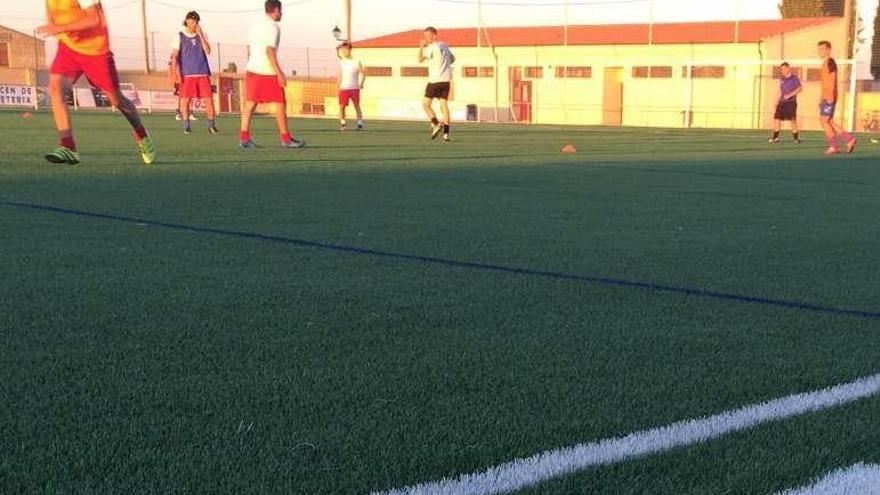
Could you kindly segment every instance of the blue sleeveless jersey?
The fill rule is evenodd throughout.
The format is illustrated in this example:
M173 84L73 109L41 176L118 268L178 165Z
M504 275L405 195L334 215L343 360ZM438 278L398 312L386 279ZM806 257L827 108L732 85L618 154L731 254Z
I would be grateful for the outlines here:
M178 61L179 65L180 73L182 77L193 76L210 76L211 72L206 53L201 44L200 36L188 37L182 32L179 33L180 40Z

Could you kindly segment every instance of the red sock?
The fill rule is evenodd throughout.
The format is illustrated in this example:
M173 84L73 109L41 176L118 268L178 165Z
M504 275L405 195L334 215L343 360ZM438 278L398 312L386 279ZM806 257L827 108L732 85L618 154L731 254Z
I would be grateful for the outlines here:
M60 140L61 146L69 149L75 152L76 150L76 144L72 135L68 135L66 136L62 136Z
M140 141L147 137L147 133L146 129L142 126L133 129L133 133L137 140Z
M281 134L280 136L281 142L284 144L288 144L293 140L292 135L288 132L289 133Z
M844 142L844 144L848 144L853 141L853 136L847 132L846 131L842 131L840 135L840 136Z
M242 142L246 142L250 141L251 137L249 131L240 131L240 141Z

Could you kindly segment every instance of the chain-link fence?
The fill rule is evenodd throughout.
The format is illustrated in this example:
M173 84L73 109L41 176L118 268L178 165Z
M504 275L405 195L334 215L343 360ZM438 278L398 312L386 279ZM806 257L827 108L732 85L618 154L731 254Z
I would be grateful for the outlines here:
M451 44L457 56L453 86L453 108L458 119L562 124L763 128L772 120L778 97L778 62L791 60L806 89L801 96L803 127L814 128L819 125L813 109L818 100L816 41L830 39L840 64L838 120L856 129L875 129L880 103L871 71L874 3L867 8L869 0L734 0L713 3L700 0L426 0L399 2L390 24L387 10L369 8L367 0L353 0L357 43L356 54L368 68L368 83L362 99L367 115L379 118L416 118L421 116L420 98L427 69L413 61L421 26L437 25L442 39ZM167 75L171 36L150 31L147 37L113 36L112 45L124 85L149 111L171 110L175 105ZM291 113L335 115L336 54L328 32L325 47L281 47L278 59L292 81L288 93ZM5 68L0 53L0 104L40 105L41 87L45 86L45 64L54 54L56 44L19 33ZM237 112L243 92L241 78L247 61L247 47L240 43L226 43L220 35L212 41L211 65L215 74L221 110ZM74 105L88 107L92 99L83 86L71 97ZM308 13L319 17L331 6L323 0L312 1ZM406 33L404 44L394 41L399 24L417 28ZM213 11L213 23L234 13ZM148 0L170 10L172 5ZM121 10L129 3L111 4ZM385 42L370 45L375 37Z
M178 104L168 72L171 52L171 39L150 38L145 51L143 39L114 36L111 43L123 90L142 108L148 111L175 111ZM0 27L0 106L24 106L38 108L47 106L45 91L48 81L47 61L51 61L57 49L57 42L51 39L43 40L31 34ZM288 109L291 114L323 114L324 100L335 93L337 58L335 49L302 47L281 47L278 52L280 64L288 76ZM222 43L218 41L211 44L212 52L209 59L217 92L216 99L221 112L235 113L239 111L244 92L243 77L248 57L248 46ZM106 98L100 92L89 87L87 81L81 79L70 93L69 100L76 110L107 107ZM203 105L197 101L194 108L199 111Z

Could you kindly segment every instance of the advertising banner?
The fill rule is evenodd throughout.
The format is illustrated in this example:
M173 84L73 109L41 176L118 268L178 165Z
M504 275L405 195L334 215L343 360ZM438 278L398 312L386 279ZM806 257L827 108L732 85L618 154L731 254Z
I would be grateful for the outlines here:
M0 84L0 106L29 107L34 107L37 100L37 94L35 88L31 86L9 85Z

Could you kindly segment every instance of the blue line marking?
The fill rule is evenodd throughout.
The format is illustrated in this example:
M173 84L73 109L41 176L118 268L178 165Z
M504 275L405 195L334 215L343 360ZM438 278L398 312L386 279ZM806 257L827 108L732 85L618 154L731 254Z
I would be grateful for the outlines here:
M459 268L572 281L705 298L732 302L753 304L835 315L880 319L880 312L848 308L842 308L792 300L778 299L721 292L698 288L667 285L613 278L516 267L487 263L475 262L381 250L262 234L156 221L120 215L101 213L35 204L15 202L0 202L2 206L41 211L83 217L111 220L197 233L210 234L277 243L331 251L426 263Z

